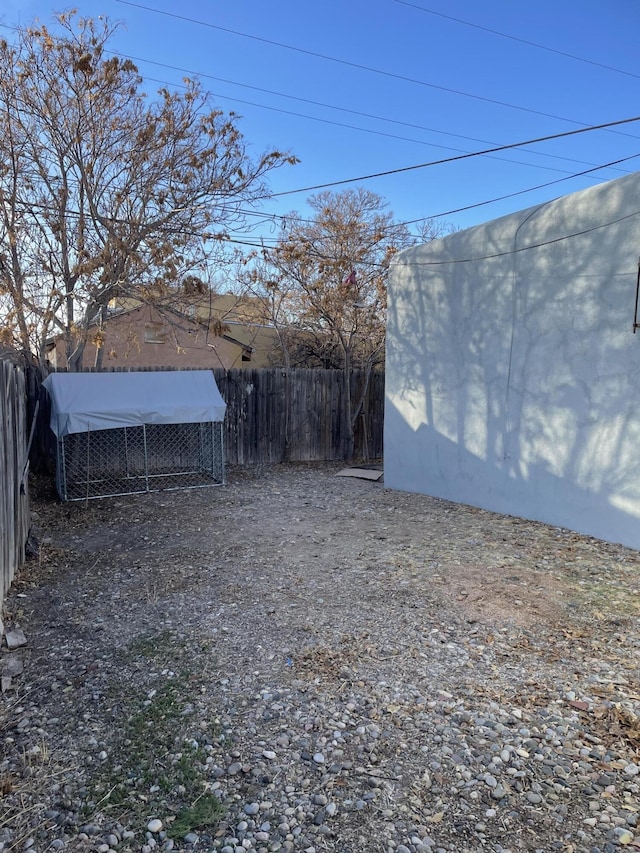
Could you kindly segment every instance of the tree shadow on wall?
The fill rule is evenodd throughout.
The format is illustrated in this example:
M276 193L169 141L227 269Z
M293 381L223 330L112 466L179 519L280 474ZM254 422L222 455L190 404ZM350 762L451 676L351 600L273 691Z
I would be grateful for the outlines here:
M634 531L640 511L640 343L631 333L638 244L638 217L580 235L558 239L585 229L583 222L597 217L593 211L574 211L564 198L562 204L542 206L402 254L394 271L390 292L387 346L387 405L385 413L385 481L391 485L568 527L640 548L640 532ZM625 206L625 199L610 191L607 202L610 217Z

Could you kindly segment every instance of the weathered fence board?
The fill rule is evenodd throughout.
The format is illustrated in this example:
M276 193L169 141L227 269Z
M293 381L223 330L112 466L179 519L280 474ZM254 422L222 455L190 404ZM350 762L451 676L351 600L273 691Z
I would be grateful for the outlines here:
M0 609L16 571L22 562L30 524L28 492L25 481L25 473L28 433L26 405L25 371L11 362L0 360L0 420L1 426L0 443ZM2 615L0 610L0 635L2 632Z

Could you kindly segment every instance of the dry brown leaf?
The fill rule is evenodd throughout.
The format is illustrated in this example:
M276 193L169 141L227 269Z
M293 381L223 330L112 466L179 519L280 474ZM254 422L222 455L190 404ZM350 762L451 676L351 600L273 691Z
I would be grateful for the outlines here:
M444 816L444 812L442 811L435 814L426 817L426 821L429 823L437 823L441 822Z

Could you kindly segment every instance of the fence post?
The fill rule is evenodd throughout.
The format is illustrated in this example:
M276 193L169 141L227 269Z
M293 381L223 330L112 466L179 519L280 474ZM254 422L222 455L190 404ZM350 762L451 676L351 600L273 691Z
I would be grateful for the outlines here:
M0 579L0 637L4 630L2 619L2 606L16 571L23 561L30 524L29 500L28 489L24 481L27 459L26 376L21 368L7 360L0 360Z

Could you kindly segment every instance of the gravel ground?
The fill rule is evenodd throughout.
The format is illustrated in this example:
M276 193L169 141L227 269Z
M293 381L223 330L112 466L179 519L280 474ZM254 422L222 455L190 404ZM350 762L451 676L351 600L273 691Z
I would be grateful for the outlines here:
M4 687L0 703L0 851L242 851L414 853L453 851L601 853L640 848L640 734L638 553L560 529L386 489L382 483L336 476L336 465L231 469L226 487L68 504L57 503L44 483L34 483L34 507L41 548L15 580L4 615L8 633L0 655Z

